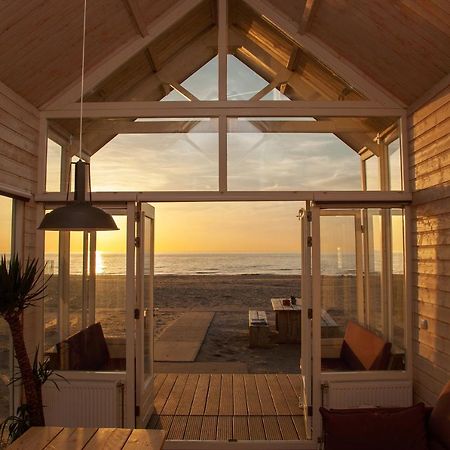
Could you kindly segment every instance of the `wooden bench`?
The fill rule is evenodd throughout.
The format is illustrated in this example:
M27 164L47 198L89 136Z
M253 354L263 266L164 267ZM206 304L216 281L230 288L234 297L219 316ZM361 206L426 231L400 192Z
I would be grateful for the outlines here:
M264 311L249 310L249 345L251 348L260 347L264 348L270 346L270 335L266 312Z
M340 348L340 352L337 358L322 358L322 370L345 371L386 370L388 369L390 358L391 344L364 327L350 320L347 325L344 337Z
M125 360L121 358L111 358L107 343L100 323L95 323L69 337L61 342L57 343L52 352L46 352L50 356L52 367L56 370L95 371L125 370Z

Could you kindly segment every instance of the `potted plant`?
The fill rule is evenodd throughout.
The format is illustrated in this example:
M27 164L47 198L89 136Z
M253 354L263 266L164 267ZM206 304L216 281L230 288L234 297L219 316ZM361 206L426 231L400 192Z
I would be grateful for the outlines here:
M18 255L12 255L9 261L2 255L0 262L0 315L6 320L10 329L14 351L20 372L20 375L16 378L21 380L25 395L26 409L30 426L45 426L41 387L47 376L42 378L36 356L33 365L30 361L24 339L23 316L24 310L42 300L45 296L47 282L43 281L44 266L40 267L37 259L29 259L23 264L19 259Z

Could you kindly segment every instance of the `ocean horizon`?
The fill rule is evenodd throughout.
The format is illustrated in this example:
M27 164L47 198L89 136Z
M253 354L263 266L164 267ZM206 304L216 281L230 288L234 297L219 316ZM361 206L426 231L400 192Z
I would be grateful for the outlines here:
M156 253L155 258L155 275L295 275L301 275L301 253ZM321 264L322 274L329 275L355 275L355 253L340 253L323 254ZM98 275L125 275L125 267L126 259L125 254L117 253L97 252L96 271ZM74 276L82 274L82 254L73 252L70 259L71 272ZM57 254L46 254L46 273L58 274L58 261ZM393 273L402 273L403 269L402 254L394 254L393 263ZM378 272L381 268L381 256L377 252L371 265L371 270Z

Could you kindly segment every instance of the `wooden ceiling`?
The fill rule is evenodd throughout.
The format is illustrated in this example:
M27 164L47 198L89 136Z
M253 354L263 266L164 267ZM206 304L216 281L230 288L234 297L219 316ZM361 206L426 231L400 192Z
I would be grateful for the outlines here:
M299 32L306 33L337 53L385 89L408 105L450 73L450 4L445 0L257 0L269 6L276 15L297 24ZM86 54L86 73L114 56L124 47L143 37L176 8L192 4L193 8L159 36L152 39L144 50L137 52L124 64L116 69L86 96L88 100L160 99L169 91L168 82L180 83L217 53L217 10L215 1L161 0L88 0ZM3 0L0 5L0 80L37 107L41 107L79 79L81 54L83 0L36 0ZM260 17L241 0L230 0L230 51L270 82L282 67L291 71L291 83L282 87L289 97L299 99L333 99L343 95L354 100L362 97L312 56L305 53L264 18Z

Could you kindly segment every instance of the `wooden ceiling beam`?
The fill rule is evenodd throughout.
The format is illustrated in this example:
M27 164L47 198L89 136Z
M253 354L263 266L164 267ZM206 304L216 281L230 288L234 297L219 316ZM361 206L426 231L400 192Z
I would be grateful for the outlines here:
M131 18L142 37L144 37L148 34L147 31L147 25L144 21L142 12L139 5L136 0L122 0Z
M318 6L319 0L306 0L303 12L301 17L298 31L300 34L304 34L308 32L310 28L315 14Z
M155 20L145 37L140 37L123 46L113 54L107 57L86 72L84 83L85 89L85 93L89 93L100 83L134 56L145 49L153 40L176 24L179 20L200 4L203 0L182 0L167 11L168 12ZM80 97L80 84L81 80L78 80L42 106L40 110L45 110L55 106L59 106L72 103L78 101Z
M251 8L268 22L280 30L302 48L313 55L326 66L339 75L339 76L369 99L387 107L402 108L406 107L405 103L396 97L359 69L321 41L316 38L306 34L300 34L298 30L298 23L294 20L288 17L277 9L267 0L243 0Z

